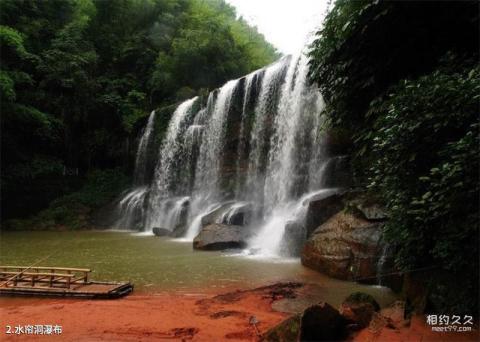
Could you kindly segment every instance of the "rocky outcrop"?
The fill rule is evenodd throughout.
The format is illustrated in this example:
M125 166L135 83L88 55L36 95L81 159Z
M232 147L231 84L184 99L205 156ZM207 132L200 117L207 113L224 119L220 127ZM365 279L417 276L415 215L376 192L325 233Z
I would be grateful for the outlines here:
M342 304L340 310L340 314L355 325L358 329L367 327L370 323L375 312L379 311L380 307L379 305L373 297L364 293L359 292L351 294L349 297L348 296Z
M376 266L381 249L379 243L382 231L382 223L369 221L350 213L344 211L336 214L315 230L305 245L301 255L302 264L333 277L346 280L355 280L374 283L376 280Z
M195 249L208 250L220 250L234 248L244 248L247 244L247 240L250 236L250 231L244 227L241 226L227 225L215 223L204 227L196 237L193 242L193 246Z
M345 207L343 200L345 193L343 192L337 192L332 191L328 192L323 192L316 195L308 200L308 205L306 214L305 219L305 224L306 236L308 237L312 234L315 229L327 221L327 220L340 211Z
M163 228L155 227L151 229L155 236L163 237L172 235L171 234L171 231L169 229Z
M309 307L301 313L289 318L266 332L262 337L261 341L280 341L284 342L303 341L342 341L346 336L346 325L347 321L340 314L337 310L327 303L321 303Z
M202 227L205 227L209 225L217 223L221 223L221 218L232 204L233 204L233 202L229 202L221 205L220 205L201 218L201 223Z
M262 336L261 341L270 342L291 342L300 341L301 327L302 314L297 314L283 321L270 329Z
M235 202L227 202L220 205L218 207L201 218L202 228L211 224L218 223L232 225L247 225L251 216L252 210L252 204L245 202Z
M376 199L370 198L365 194L360 193L353 198L347 201L347 205L350 210L355 211L359 215L364 218L368 220L375 221L383 221L388 219L388 215L385 209Z
M244 226L249 224L252 216L252 212L253 208L251 203L243 202L238 202L233 205L230 208L224 215L222 218L222 223L226 224L235 225L240 225Z

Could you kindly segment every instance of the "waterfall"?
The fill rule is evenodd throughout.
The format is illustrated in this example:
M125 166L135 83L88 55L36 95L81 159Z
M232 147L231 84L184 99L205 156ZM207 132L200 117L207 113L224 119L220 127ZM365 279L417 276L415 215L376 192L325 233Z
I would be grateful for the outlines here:
M322 115L323 103L320 95L314 88L307 86L308 61L305 55L291 61L281 92L280 100L274 124L274 132L271 139L264 193L266 209L270 211L282 204L286 204L291 199L309 190L301 180L302 175L308 177L302 169L302 164L311 161L311 137L312 133L320 130L319 125L321 121L313 119Z
M186 235L186 239L193 239L198 233L200 229L201 217L207 214L218 206L218 202L222 200L220 184L220 172L226 128L226 122L229 113L234 92L239 82L238 79L227 83L220 89L215 99L213 91L209 96L205 112L198 112L202 116L199 120L205 119L204 116L208 117L202 136L199 155L196 170L190 219L191 223L188 228Z
M315 183L310 182L310 172L313 168L311 164L319 158L323 149L321 144L313 145L320 139L312 139L312 136L316 138L321 129L322 120L323 100L318 91L307 84L308 62L307 58L302 55L291 60L288 69L281 91L271 139L263 191L264 205L264 224L260 226L258 234L251 242L251 247L267 255L279 255L280 244L286 224L290 221L302 220L303 200L298 200L299 195L313 191Z
M117 206L117 210L120 212L120 216L114 226L115 228L120 229L133 230L137 228L141 224L142 218L144 215L144 205L145 197L149 189L145 186L141 186L129 191L122 197Z
M179 215L180 207L170 205L172 196L181 196L180 204L186 202L189 196L186 196L178 192L185 190L185 185L189 183L192 175L189 171L188 162L183 154L184 150L185 135L189 127L193 120L194 113L193 108L199 97L195 97L180 104L173 114L160 150L158 163L156 167L152 191L150 196L146 221L146 229L150 230L155 227L159 227L174 230L176 223L170 219Z
M326 155L322 96L316 88L308 83L308 58L302 54L294 57L289 56L239 79L229 81L219 89L212 91L206 97L200 96L181 103L173 113L161 145L153 180L143 196L148 199L148 206L142 212L145 231L157 226L175 231L175 235L191 241L199 232L203 225L214 222L218 223L246 225L255 232L249 243L250 250L263 255L280 255L286 225L294 221L303 223L308 199L313 195L325 195L336 189L328 189L325 185L326 170L333 170ZM151 131L149 119L144 135ZM142 136L137 157L140 161L140 146L144 145Z
M136 155L134 175L134 185L143 185L146 183L147 155L149 145L151 140L151 136L154 126L155 115L155 111L152 111L149 117L147 124L141 137L139 142L137 151Z
M248 165L247 182L245 187L246 193L246 197L255 202L263 202L263 193L257 190L263 188L264 182L265 159L268 152L270 131L269 124L275 111L276 104L278 99L278 92L284 77L284 72L291 58L289 57L282 59L268 68L266 70L262 80L260 93L258 99L257 105L254 110L255 114L254 122L251 130L250 143L250 152L248 160Z
M239 138L237 150L236 169L236 174L235 193L235 197L239 197L243 195L242 187L244 184L244 178L242 175L242 163L245 158L246 142L246 138L245 132L247 128L248 120L248 112L250 108L250 104L252 97L253 88L255 83L261 76L263 69L252 73L246 76L244 86L244 94L242 108L240 129L239 132Z
M119 217L113 228L130 230L137 229L140 224L141 226L144 213L144 202L148 191L146 175L147 173L147 159L152 133L154 129L155 117L155 111L152 111L148 119L147 124L144 129L140 138L136 154L135 163L133 189L131 189L124 194L119 201L116 208Z
M219 195L219 175L225 135L226 120L230 109L233 93L238 83L238 80L230 81L221 88L215 101L212 94L209 99L210 107L207 104L207 115L210 116L203 135L200 149L199 160L197 164L194 189L205 201L215 201Z
M389 256L390 249L390 245L388 243L384 243L382 247L381 253L379 258L377 262L377 270L376 268L377 276L377 284L379 285L383 285L383 279L385 278L386 268L386 263Z

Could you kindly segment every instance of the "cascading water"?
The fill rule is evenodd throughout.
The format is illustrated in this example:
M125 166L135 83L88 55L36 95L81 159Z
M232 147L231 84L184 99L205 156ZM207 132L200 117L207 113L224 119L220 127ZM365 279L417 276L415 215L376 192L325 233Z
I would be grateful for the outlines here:
M309 163L315 162L322 149L321 145L313 145L314 139L321 130L321 113L323 109L323 101L318 91L307 84L308 62L307 58L303 55L291 60L281 91L274 123L274 129L271 138L263 190L264 204L264 217L265 223L260 229L258 234L251 242L252 247L268 255L279 255L280 242L287 222L293 220L301 220L300 209L298 202L299 195L315 190L314 184L309 181L312 177L309 172L314 170Z
M147 161L147 156L148 148L150 144L151 140L151 135L153 131L155 118L155 111L152 111L149 117L147 124L139 142L137 151L136 155L134 175L134 185L143 185L146 183Z
M247 130L248 120L248 112L252 97L253 88L256 82L260 79L260 75L262 74L263 70L259 70L250 74L245 77L244 90L244 95L242 107L241 120L237 150L236 166L236 170L235 197L237 198L243 195L242 187L244 178L242 174L242 164L245 159L246 151L246 140L247 138L245 132Z
M278 99L279 91L284 78L284 73L289 61L292 57L286 57L266 69L261 85L259 97L254 111L255 116L250 136L250 151L248 159L248 166L247 181L245 185L246 195L244 196L254 202L259 203L263 201L263 193L257 190L264 187L265 158L269 147L269 137L271 133L270 124L273 118Z
M150 230L154 227L159 227L173 230L185 206L185 203L189 200L189 196L184 196L181 192L186 192L192 176L189 170L188 164L190 160L184 156L190 152L185 150L185 135L193 120L194 115L193 108L199 97L195 97L182 103L175 111L171 119L164 139L161 148L159 156L160 156L156 169L152 189L149 200L146 221L146 230Z
M219 176L220 168L220 162L223 152L223 147L225 136L225 131L226 121L231 104L233 93L238 83L238 80L230 81L221 88L215 101L214 105L210 105L213 109L207 107L207 113L210 114L203 136L200 149L199 159L197 164L194 191L200 195L206 201L214 201L218 199L220 189L219 186L220 180ZM214 101L210 97L208 102Z
M191 242L206 222L247 225L256 232L249 244L250 250L263 255L280 255L286 225L293 220L301 223L306 211L306 200L312 195L325 194L336 189L324 189L323 170L327 169L322 113L324 105L321 95L316 88L307 84L308 60L305 55L294 57L288 56L243 78L227 82L223 87L210 93L207 99L195 98L180 104L173 114L160 151L154 179L148 191L148 207L144 214L144 230L150 230L156 226L182 232L175 234Z
M135 163L133 188L125 193L118 203L117 210L119 213L119 218L114 225L114 228L121 229L134 229L141 224L141 221L144 215L144 204L145 198L148 192L148 187L146 186L147 162L147 156L154 128L155 116L155 111L152 111L139 142L136 155Z
M188 229L186 235L186 239L192 239L197 235L200 228L201 216L207 214L216 207L217 203L221 201L220 186L220 174L221 161L226 130L226 123L231 105L232 98L235 90L238 84L238 80L227 82L220 90L215 100L212 92L207 102L206 113L200 112L199 115L207 115L208 119L202 137L200 148L199 158L197 163L193 193L193 199L191 205L191 224Z

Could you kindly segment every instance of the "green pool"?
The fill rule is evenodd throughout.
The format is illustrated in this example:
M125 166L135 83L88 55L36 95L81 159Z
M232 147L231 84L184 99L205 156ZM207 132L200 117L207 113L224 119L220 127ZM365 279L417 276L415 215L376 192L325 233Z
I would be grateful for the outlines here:
M27 266L46 258L37 266L87 267L93 270L92 279L107 281L130 281L134 283L136 293L149 293L153 294L168 291L188 293L211 292L218 292L242 288L249 288L279 281L295 281L315 283L324 287L326 296L333 304L339 302L353 291L364 291L372 294L380 301L384 302L392 299L392 294L388 289L379 287L362 285L333 279L302 266L299 260L274 260L249 258L232 252L214 252L194 251L190 243L149 236L137 235L125 232L85 231L73 232L0 232L0 264L5 265Z

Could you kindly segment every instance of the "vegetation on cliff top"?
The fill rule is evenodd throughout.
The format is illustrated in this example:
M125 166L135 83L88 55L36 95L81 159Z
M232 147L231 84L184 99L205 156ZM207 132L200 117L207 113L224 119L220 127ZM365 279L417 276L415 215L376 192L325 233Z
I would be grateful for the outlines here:
M431 310L455 312L478 312L478 225L479 181L478 176L480 152L479 128L480 70L478 63L478 1L451 2L419 2L353 1L338 0L312 46L311 57L311 79L319 85L327 101L327 114L333 127L348 132L352 137L352 156L357 183L380 195L391 215L385 230L387 239L396 249L397 267L405 271L421 268L434 268L451 276L429 279Z
M81 187L85 174L96 169L114 168L120 166L125 169L134 146L128 139L140 125L135 123L147 114L151 109L176 102L194 94L204 88L212 89L232 78L238 77L274 61L279 55L256 29L237 16L234 9L222 0L52 0L48 1L30 0L5 0L0 2L0 34L1 56L0 66L2 170L2 218L28 215L44 206L54 198Z

